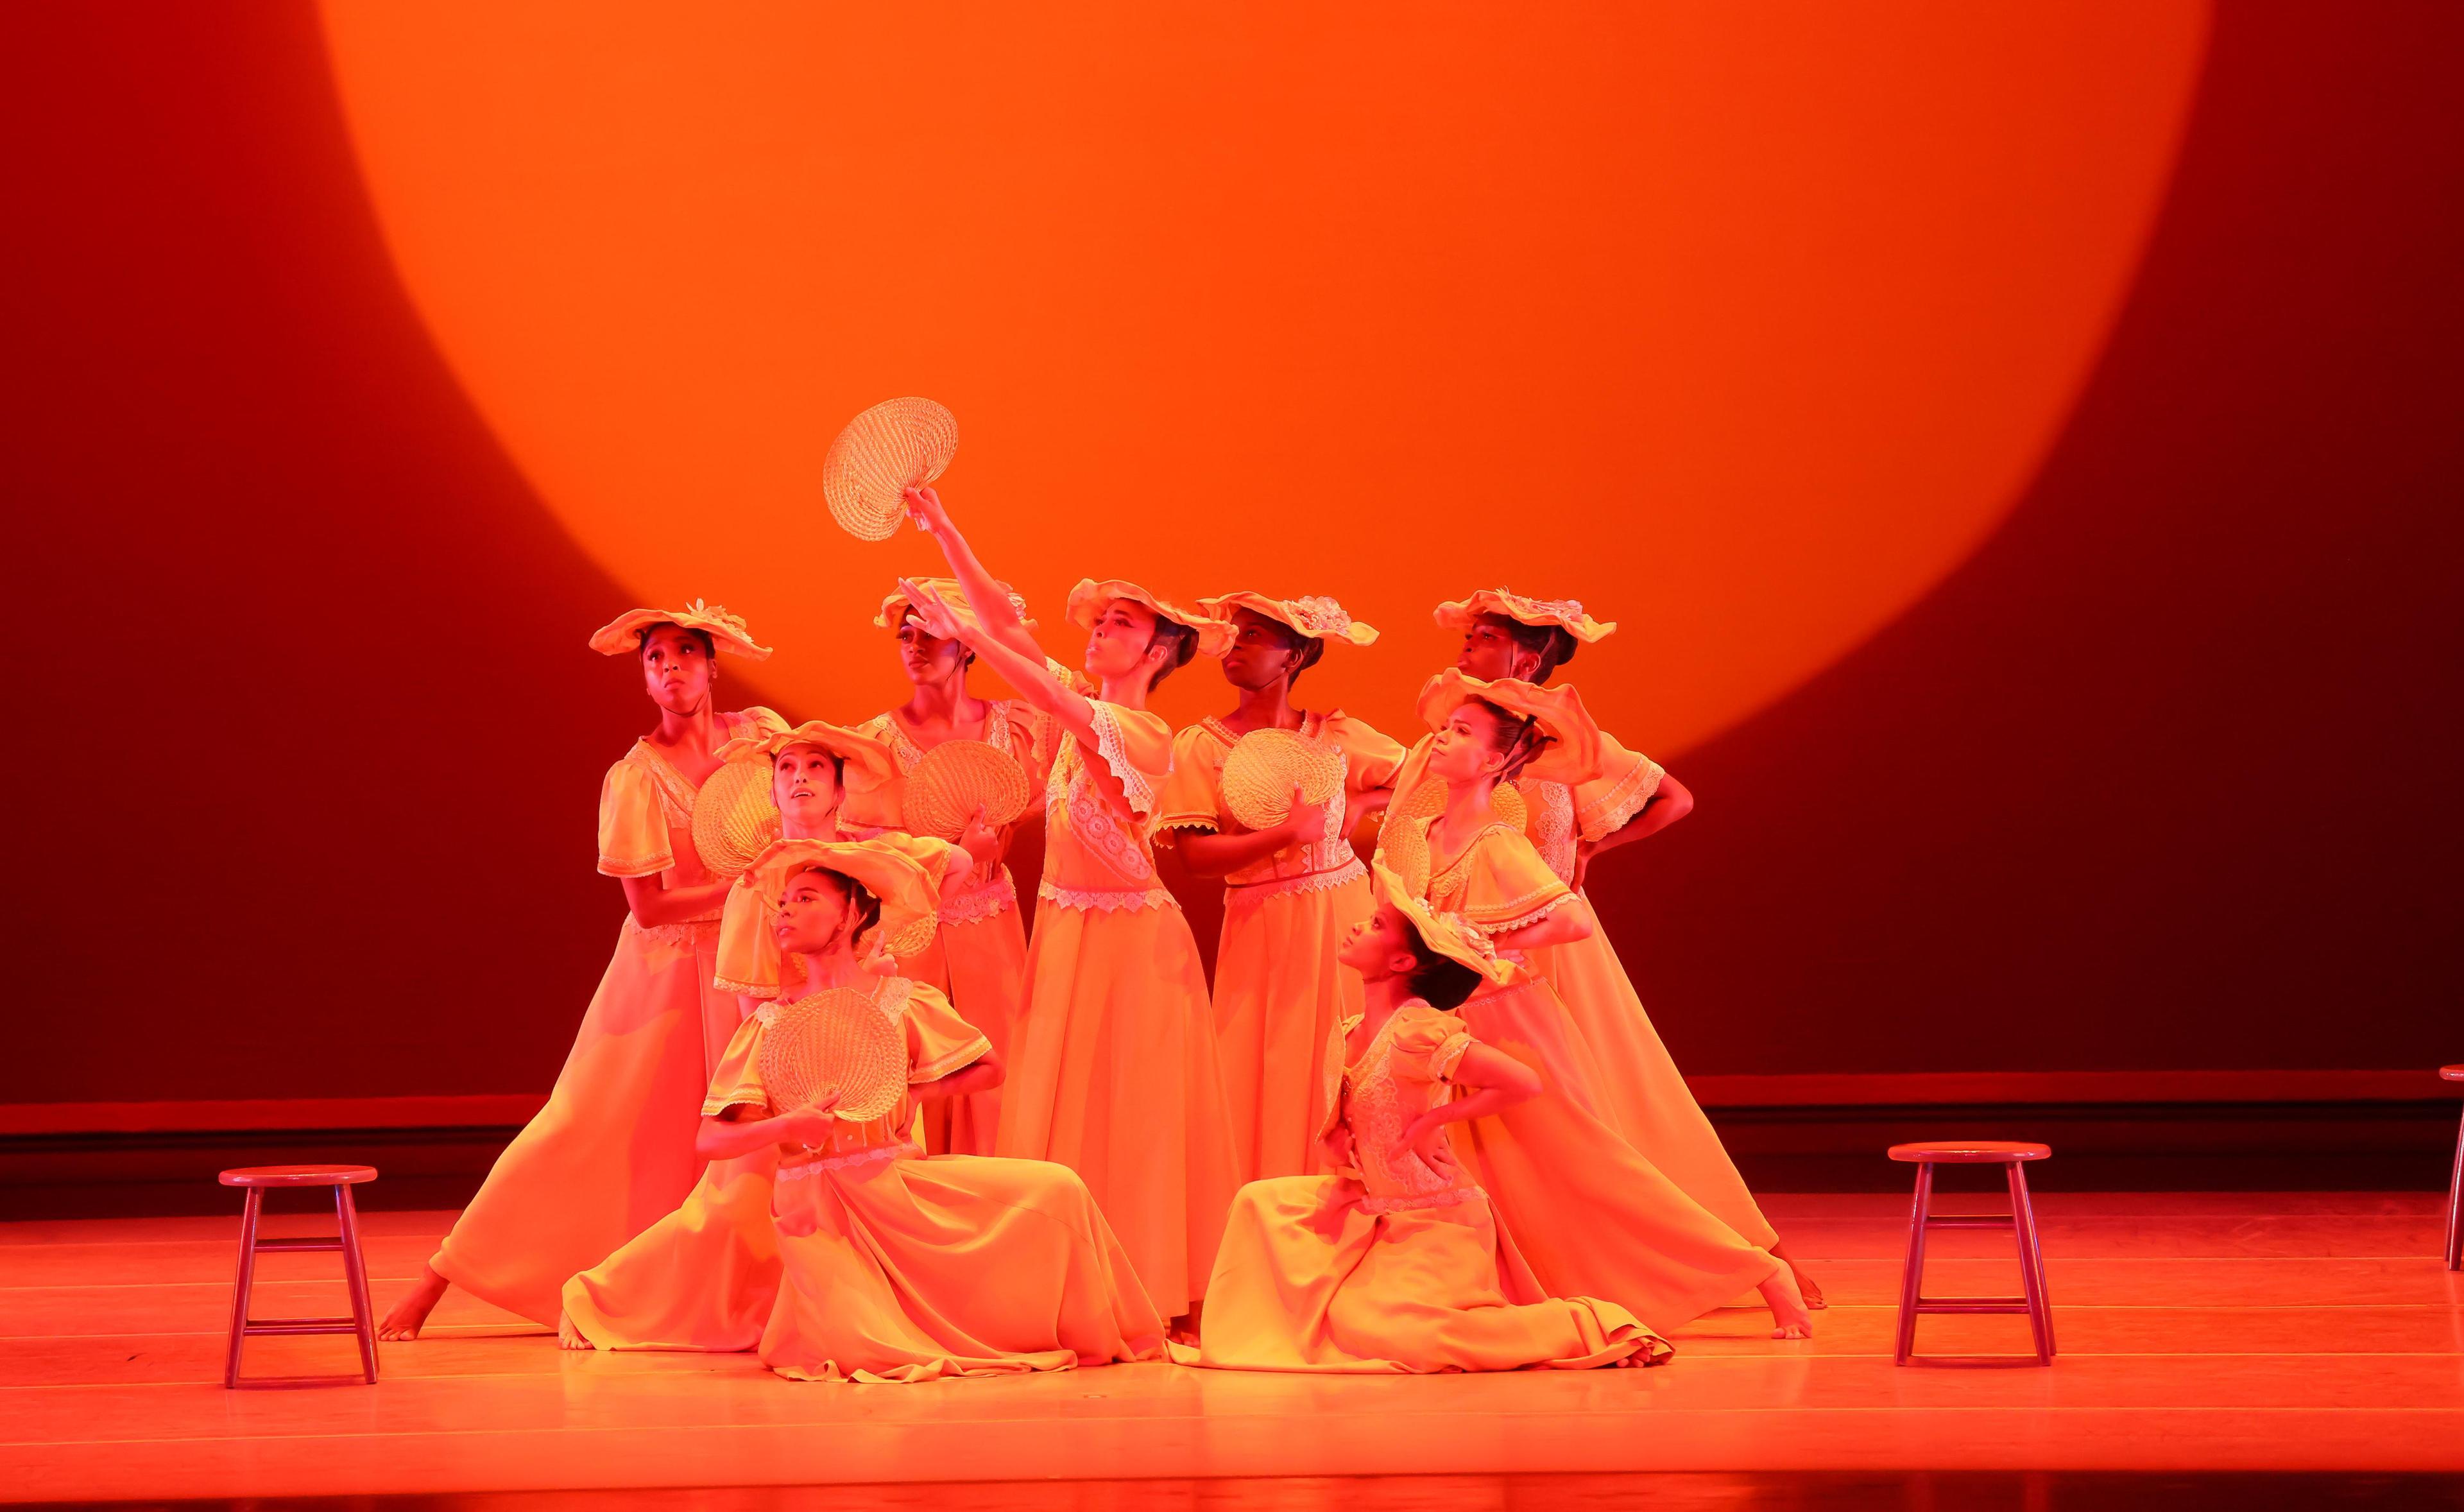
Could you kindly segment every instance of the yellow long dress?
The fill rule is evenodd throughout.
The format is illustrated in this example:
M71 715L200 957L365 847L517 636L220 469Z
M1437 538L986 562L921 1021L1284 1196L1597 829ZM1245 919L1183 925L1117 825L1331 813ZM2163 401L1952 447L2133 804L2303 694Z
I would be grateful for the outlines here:
M1778 1239L1655 1028L1586 895L1573 901L1594 926L1588 939L1533 951L1531 968L1551 981L1588 1044L1600 1074L1598 1095L1609 1123L1689 1195L1752 1242L1769 1248ZM1599 777L1576 786L1527 778L1516 785L1526 803L1528 836L1555 876L1572 882L1578 842L1595 842L1625 825L1650 801L1665 772L1656 762L1603 736L1606 760Z
M1067 737L1050 763L1045 800L1046 845L1038 916L1029 948L1027 1007L1015 1034L998 1146L1003 1155L1061 1162L1082 1175L1117 1231L1150 1297L1170 1316L1200 1298L1228 1203L1239 1183L1204 977L1192 932L1177 902L1156 878L1148 829L1171 758L1171 731L1160 716L1092 700L1094 745ZM1089 763L1101 763L1126 797L1116 797L1096 780Z
M960 1015L985 1034L999 1055L1007 1057L1011 1033L1025 994L1027 942L1012 875L1005 864L994 877L942 901L931 946L899 962L902 972L947 992ZM991 1155L997 1147L1001 1089L927 1102L921 1113L928 1152ZM869 825L850 821L844 827L853 835L906 829L903 812L905 777L926 754L888 712L855 727L858 732L883 741L894 755L902 777L869 792L860 807ZM1039 717L1023 700L994 700L986 723L984 742L1015 757L1033 787L1045 775L1037 754Z
M485 1301L554 1327L564 1282L674 1210L693 1187L703 1165L694 1148L700 1094L741 1018L738 1001L713 985L719 917L715 907L707 918L647 928L629 917L546 1104L507 1147L429 1263L448 1280ZM693 810L701 789L646 742L638 742L605 775L599 809L599 872L619 878L665 875L668 886L694 885L714 878L691 840ZM721 717L730 736L784 726L775 713L759 707Z
M1345 789L1329 802L1329 834L1314 844L1290 847L1227 876L1212 997L1215 1030L1240 1172L1244 1179L1307 1173L1320 1169L1316 1133L1324 1122L1326 1092L1340 1065L1339 1026L1362 1011L1359 978L1334 958L1343 935L1375 909L1366 872L1340 822L1346 805L1389 783L1404 753L1403 746L1361 722L1336 711L1307 716L1298 734L1335 747L1345 763ZM1179 829L1228 834L1240 830L1221 795L1221 767L1240 735L1211 717L1177 733L1156 821L1161 840Z
M1598 1110L1598 1069L1548 978L1527 974L1502 989L1484 986L1460 1011L1465 1028L1482 1041L1524 1061L1541 1077L1547 1094L1468 1124L1467 1144L1502 1225L1551 1295L1599 1297L1620 1303L1656 1330L1665 1331L1749 1291L1777 1271L1779 1262L1702 1206L1621 1137ZM1417 897L1492 934L1529 925L1576 901L1519 830L1502 821L1490 821L1453 857L1433 856L1428 832L1435 816L1406 816L1387 825L1380 853Z
M1356 1172L1253 1181L1237 1196L1211 1279L1199 1346L1172 1351L1183 1363L1224 1368L1413 1373L1603 1366L1639 1353L1653 1361L1669 1352L1666 1344L1617 1303L1578 1296L1550 1298L1500 1233L1486 1194L1463 1171L1434 1168L1402 1141L1408 1122L1444 1097L1452 1072L1473 1041L1455 1015L1416 1002L1399 1008L1340 1075L1340 1092L1330 1119L1350 1128Z
M757 1346L766 1367L794 1379L890 1383L1063 1368L1160 1356L1163 1325L1086 1185L1068 1169L1049 1163L956 1155L928 1157L911 1141L916 1107L912 1096L880 1119L838 1122L823 1145L781 1156L774 1201L781 1221L776 1238L781 1283ZM870 988L873 1005L903 1031L911 1087L957 1072L989 1053L989 1042L935 989L891 977ZM742 1106L754 1117L779 1116L762 1079L761 1046L780 1009L767 1004L744 1023L709 1088L705 1117Z

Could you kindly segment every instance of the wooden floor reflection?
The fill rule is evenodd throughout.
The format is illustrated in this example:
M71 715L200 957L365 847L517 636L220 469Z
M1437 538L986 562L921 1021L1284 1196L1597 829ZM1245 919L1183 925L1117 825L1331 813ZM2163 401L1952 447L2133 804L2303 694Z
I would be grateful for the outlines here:
M2241 1505L2457 1506L2453 1481L2382 1475L2464 1472L2464 1279L2437 1264L2438 1200L2428 1194L2051 1194L2039 1199L2062 1357L2050 1370L2024 1364L2024 1319L1927 1318L1916 1367L1891 1366L1890 1335L1906 1201L1881 1195L1773 1196L1766 1207L1833 1299L1811 1343L1771 1342L1759 1312L1721 1312L1677 1333L1678 1359L1658 1370L1385 1379L1199 1372L1157 1365L892 1389L787 1384L745 1357L563 1353L544 1332L455 1294L418 1344L384 1346L380 1386L347 1385L348 1339L253 1340L250 1371L274 1385L231 1393L219 1384L236 1217L0 1224L0 1500L346 1498L351 1505L524 1508L615 1504L761 1508L794 1506L1384 1507L1660 1506L2123 1507L2204 1472L2342 1472L2334 1481L2255 1481L2233 1494ZM369 1259L380 1309L408 1282L448 1215L369 1213ZM2014 1291L2007 1234L1938 1234L1929 1292ZM260 1263L260 1313L328 1314L343 1307L331 1256L270 1256Z

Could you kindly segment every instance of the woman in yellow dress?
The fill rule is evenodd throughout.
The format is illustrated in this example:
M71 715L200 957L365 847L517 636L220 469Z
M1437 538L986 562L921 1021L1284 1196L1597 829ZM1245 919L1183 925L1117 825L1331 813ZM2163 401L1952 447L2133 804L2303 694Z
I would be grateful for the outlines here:
M566 1337L584 1336L601 1347L726 1351L755 1348L773 1310L781 1275L771 1213L777 1149L766 1145L734 1159L711 1161L682 1205L562 1287ZM781 839L842 839L849 790L875 791L894 781L897 765L886 745L862 733L815 720L796 727L731 741L722 755L768 761ZM781 993L782 958L773 932L779 901L779 873L757 864L737 877L724 903L716 948L715 984L737 995L740 1021ZM805 995L801 978L786 983L787 997Z
M980 699L967 692L967 673L976 656L963 644L935 637L912 622L903 591L886 596L872 623L894 634L902 668L914 689L907 702L857 726L893 753L896 770L892 781L856 815L888 830L908 830L904 808L906 778L928 752L955 740L982 742L1017 761L1032 793L1041 789L1037 712L1022 699ZM978 820L959 840L975 862L970 876L940 906L940 927L924 954L900 962L903 972L947 992L958 1012L986 1035L997 1055L1004 1055L1025 989L1026 937L1013 879L1004 861L1016 824L994 827ZM925 1144L932 1153L993 1154L998 1137L1001 1093L996 1089L924 1105ZM923 581L961 616L974 612L961 587L952 579ZM1023 598L996 584L1027 629Z
M964 1156L927 1157L911 1139L918 1096L962 1096L1004 1075L988 1042L933 988L894 974L891 946L932 924L941 880L957 849L938 839L888 835L859 841L781 840L756 864L781 898L773 934L806 993L797 1001L764 1004L737 1032L704 1101L698 1149L714 1163L778 1150L773 1213L781 1284L758 1346L763 1364L790 1379L893 1383L1044 1370L1154 1357L1161 1352L1162 1325L1084 1182L1057 1164ZM589 1322L575 1314L564 1343L593 1346Z
M1405 751L1399 744L1342 711L1309 712L1292 706L1291 685L1331 641L1366 647L1376 635L1330 597L1281 600L1246 591L1199 601L1234 629L1221 667L1240 697L1229 716L1208 718L1177 733L1156 819L1159 840L1173 843L1192 875L1225 879L1224 913L1213 977L1214 1019L1241 1173L1244 1178L1297 1175L1320 1168L1317 1141L1330 1072L1339 1064L1339 1025L1362 1011L1359 978L1337 964L1341 941L1373 908L1366 874L1350 838L1355 820L1381 806ZM1222 791L1222 765L1242 737L1258 730L1290 731L1330 753L1342 768L1342 783L1323 803L1292 802L1290 818L1264 830L1248 830L1233 815Z
M1599 1089L1608 1121L1683 1190L1733 1229L1789 1261L1812 1308L1825 1305L1819 1288L1787 1255L1651 1021L1606 932L1598 928L1584 884L1595 856L1659 833L1692 812L1692 792L1651 759L1603 735L1598 771L1573 784L1526 775L1515 784L1525 805L1527 834L1553 872L1576 891L1573 906L1593 919L1594 930L1583 939L1535 951L1532 969L1551 980L1588 1043L1603 1078ZM1480 679L1514 678L1542 685L1583 646L1595 645L1617 628L1593 619L1579 601L1534 599L1498 588L1438 606L1436 623L1463 635L1457 670Z
M1552 1094L1473 1123L1468 1142L1509 1234L1551 1294L1598 1296L1620 1302L1658 1330L1670 1328L1753 1288L1771 1305L1778 1338L1810 1335L1810 1318L1789 1268L1702 1207L1618 1135L1602 1112L1597 1063L1548 979L1527 973L1530 951L1584 939L1594 926L1568 885L1550 871L1520 828L1498 815L1495 789L1525 771L1553 780L1596 768L1598 733L1572 688L1547 689L1511 679L1485 682L1450 670L1429 680L1419 709L1433 730L1419 767L1441 789L1441 807L1430 812L1419 787L1403 793L1381 834L1380 854L1408 893L1441 914L1460 915L1526 973L1508 986L1485 985L1461 1010L1468 1032L1533 1067Z
M715 708L715 653L765 658L741 617L697 601L686 608L633 610L593 634L589 645L605 655L635 656L659 721L605 775L599 810L599 872L621 880L629 908L617 946L545 1106L511 1143L407 1295L397 1301L380 1324L381 1339L413 1339L450 1284L553 1328L562 1283L674 1209L694 1185L703 1162L693 1149L696 1096L734 1034L739 1015L736 997L713 986L719 915L732 878L707 866L693 842L694 808L731 739L781 724L767 708L722 714Z
M1502 987L1515 968L1495 957L1476 930L1434 913L1379 868L1378 901L1344 936L1339 959L1363 981L1364 1012L1344 1024L1343 1057L1325 1132L1332 1174L1253 1181L1237 1196L1213 1273L1199 1347L1173 1349L1182 1363L1223 1368L1414 1373L1653 1364L1669 1353L1665 1343L1618 1304L1584 1297L1549 1297L1499 1231L1487 1196L1452 1155L1447 1124L1493 1115L1540 1094L1540 1077L1518 1060L1475 1039L1451 1011L1484 982Z
M1149 834L1172 750L1169 725L1145 706L1154 684L1200 650L1218 650L1229 632L1214 616L1176 606L1124 581L1082 581L1069 596L1068 616L1088 632L1083 679L1044 657L930 489L908 494L913 517L940 545L976 612L963 618L930 590L907 582L911 611L935 637L961 640L1058 724L1045 796L1046 853L1028 962L1028 992L1001 1112L1001 1153L1064 1163L1083 1176L1115 1227L1148 1293L1167 1315L1189 1314L1199 1301L1228 1203L1239 1183L1202 967L1189 924L1155 873Z

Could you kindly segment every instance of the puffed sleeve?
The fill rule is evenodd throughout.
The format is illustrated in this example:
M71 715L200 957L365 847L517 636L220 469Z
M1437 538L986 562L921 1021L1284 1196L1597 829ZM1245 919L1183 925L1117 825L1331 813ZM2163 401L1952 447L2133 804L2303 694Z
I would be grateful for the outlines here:
M958 1014L945 994L929 985L899 977L887 987L890 991L905 990L903 1020L910 1059L909 1082L912 1086L933 1081L972 1064L993 1053L989 1039Z
M1399 1079L1418 1081L1448 1081L1474 1040L1455 1014L1424 1005L1400 1009L1391 1034L1394 1071Z
M1222 743L1203 727L1195 725L1181 730L1173 740L1169 770L1159 790L1155 822L1162 839L1177 828L1212 833L1222 828L1219 812L1221 763L1227 752Z
M719 990L765 998L777 997L781 984L781 956L770 923L778 906L747 875L737 878L724 900L715 955L715 987Z
M1321 731L1322 737L1339 745L1346 755L1348 767L1347 786L1354 795L1384 789L1394 784L1409 754L1400 744L1359 720L1338 713L1329 716Z
M767 706L752 705L727 716L732 724L729 732L732 737L759 737L781 733L789 727L783 717Z
M673 867L674 857L654 778L638 763L627 758L610 767L603 784L598 819L599 873L611 877L629 878L652 876Z
M1158 715L1089 699L1094 736L1093 753L1120 783L1132 812L1142 820L1156 812L1160 788L1173 764L1173 737L1168 723Z
M746 1107L756 1116L767 1116L769 1111L767 1095L759 1075L759 1050L769 1027L768 1008L745 1019L737 1029L717 1066L701 1109L702 1117L716 1117L733 1107Z
M1602 775L1573 789L1577 833L1584 842L1595 842L1623 827L1641 812L1656 793L1665 770L1644 754L1629 750L1603 733Z
M1565 881L1559 878L1525 835L1507 826L1495 823L1475 840L1464 870L1461 913L1488 934L1516 929L1537 923L1574 896Z

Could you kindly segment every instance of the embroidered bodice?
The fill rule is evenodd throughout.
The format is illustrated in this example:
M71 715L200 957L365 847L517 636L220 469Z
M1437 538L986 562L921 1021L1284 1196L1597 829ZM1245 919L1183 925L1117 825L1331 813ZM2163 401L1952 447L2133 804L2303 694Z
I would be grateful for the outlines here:
M1459 1167L1450 1173L1434 1168L1404 1142L1404 1130L1413 1119L1451 1095L1451 1078L1473 1039L1453 1015L1418 1002L1399 1007L1343 1072L1335 1107L1350 1130L1359 1175L1372 1210L1446 1205L1480 1190ZM1354 1018L1344 1027L1347 1036L1361 1020Z
M1037 731L1040 715L1022 700L993 700L989 705L982 741L1015 759L1032 783L1038 775ZM1016 905L1015 883L1005 863L961 892L943 896L938 915L944 926L973 923L991 918ZM900 774L899 791L889 795L891 812L904 816L904 779L927 753L890 712L885 712L858 726L858 732L878 738L891 748ZM861 833L880 833L877 827L865 827Z
M1177 905L1156 877L1149 832L1159 789L1170 766L1170 731L1159 716L1089 699L1094 727L1092 749L1084 739L1064 736L1051 762L1045 794L1046 847L1041 897L1067 907L1109 909ZM1115 799L1095 777L1096 762L1119 783L1123 796Z

